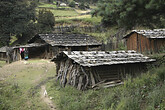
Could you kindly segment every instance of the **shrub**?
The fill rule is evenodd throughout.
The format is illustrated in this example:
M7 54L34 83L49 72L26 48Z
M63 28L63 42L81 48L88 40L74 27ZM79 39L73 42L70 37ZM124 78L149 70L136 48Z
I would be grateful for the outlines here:
M39 9L38 21L37 25L38 27L38 32L41 33L48 33L54 30L53 29L53 28L55 24L55 20L54 16L52 12L44 9L40 10Z
M75 2L73 1L72 0L69 4L70 7L75 7Z

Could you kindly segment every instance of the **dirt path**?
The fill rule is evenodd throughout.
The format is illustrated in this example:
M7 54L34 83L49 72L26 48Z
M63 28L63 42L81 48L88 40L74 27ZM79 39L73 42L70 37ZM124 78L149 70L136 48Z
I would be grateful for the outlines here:
M54 63L49 61L50 60L34 60L23 61L19 61L11 63L12 64L7 64L0 68L0 83L8 85L7 88L9 90L12 88L9 86L12 86L16 84L19 88L18 94L9 94L14 96L16 96L12 99L9 100L14 100L19 97L22 100L17 100L21 102L15 103L14 102L13 106L19 109L25 110L32 109L36 110L37 109L52 110L56 110L56 108L52 101L51 101L50 97L46 96L44 96L45 86L46 82L50 80L51 79L55 78L55 65ZM19 105L19 103L22 103L22 106ZM40 97L37 97L37 95L40 95ZM6 88L6 86L3 87ZM39 90L40 92L37 91Z
M56 110L56 108L53 104L53 103L46 93L45 94L46 89L45 85L42 85L41 88L41 93L40 91L41 97L41 99L49 106L50 110Z

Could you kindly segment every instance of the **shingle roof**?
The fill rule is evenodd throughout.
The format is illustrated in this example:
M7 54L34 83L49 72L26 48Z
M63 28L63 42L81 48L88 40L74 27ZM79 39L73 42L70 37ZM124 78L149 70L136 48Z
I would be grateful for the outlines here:
M0 48L0 52L6 52L8 47L6 46Z
M32 42L35 38L35 37L39 37L47 43L53 46L79 46L94 45L101 45L101 43L97 41L94 37L88 35L80 34L38 34L40 35L34 37L28 42Z
M150 58L139 53L135 53L137 52L133 50L128 50L130 51L113 51L109 52L101 51L73 51L69 53L67 52L69 51L63 51L63 53L60 53L65 55L71 59L75 62L83 66L87 66L89 67L93 66L108 65L118 64L133 63L138 63L151 62L156 60L154 59L150 59ZM60 56L61 55L57 56L52 60L55 60L59 58Z
M126 38L130 36L131 34L136 33L140 34L148 38L155 39L155 38L159 39L157 38L161 39L159 38L165 38L165 29L155 29L153 30L131 30L133 31L124 37L125 38Z
M34 47L38 47L46 45L46 44L35 43L31 43L31 44L22 45L13 47L14 48L25 48Z

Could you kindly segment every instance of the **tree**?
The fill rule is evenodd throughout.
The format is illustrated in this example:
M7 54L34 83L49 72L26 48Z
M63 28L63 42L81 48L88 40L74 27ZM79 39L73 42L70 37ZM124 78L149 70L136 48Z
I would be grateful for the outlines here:
M3 45L5 44L9 45L10 40L10 36L15 35L19 35L23 37L22 35L25 31L26 33L27 26L30 22L31 23L35 21L35 8L36 6L34 2L27 0L1 0L0 3L0 27L1 25L0 31L1 35L0 40L2 44L3 41Z
M85 5L82 1L82 3L80 3L79 7L81 10L85 10Z
M43 10L39 10L38 19L37 28L38 26L38 32L41 33L48 33L54 30L53 29L53 28L55 24L55 20L54 16L52 12L45 9L41 9Z
M156 27L160 27L162 23L161 21L165 19L165 14L163 10L164 10L165 4L165 0L126 0L105 0L101 2L100 2L98 6L98 9L93 12L93 15L99 15L103 17L102 21L104 24L113 25L115 24L116 25L128 28L133 28L133 27L138 25L151 27L152 28Z
M70 7L75 7L75 2L73 1L72 0L69 4Z

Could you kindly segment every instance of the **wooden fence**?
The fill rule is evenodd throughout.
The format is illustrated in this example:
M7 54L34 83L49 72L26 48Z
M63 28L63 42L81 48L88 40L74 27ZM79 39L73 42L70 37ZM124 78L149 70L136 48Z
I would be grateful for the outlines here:
M124 29L119 29L119 30L115 35L108 37L107 42L108 43L104 43L103 48L103 50L109 51L114 50L118 50L125 49L126 48L125 41L123 38L123 37L126 33L126 30Z

